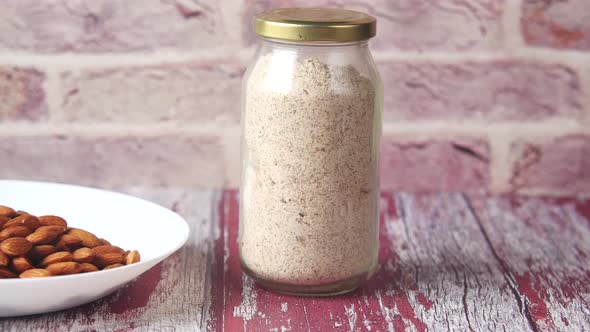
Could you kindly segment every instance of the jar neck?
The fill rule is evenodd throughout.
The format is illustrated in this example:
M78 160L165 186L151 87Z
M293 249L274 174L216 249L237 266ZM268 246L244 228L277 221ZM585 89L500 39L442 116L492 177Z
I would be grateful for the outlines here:
M291 41L285 40L260 37L264 46L272 47L295 48L332 48L353 49L357 49L368 48L368 40L364 40L349 42L329 42L325 41L305 42Z

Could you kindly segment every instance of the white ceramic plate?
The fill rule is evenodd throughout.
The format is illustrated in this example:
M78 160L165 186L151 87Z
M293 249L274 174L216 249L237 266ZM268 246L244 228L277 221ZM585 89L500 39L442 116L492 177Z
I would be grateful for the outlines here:
M177 214L156 204L134 197L113 192L77 186L38 182L0 180L0 205L5 205L37 215L57 215L65 218L70 226L83 228L127 250L138 250L141 255L141 262L124 267L84 274L33 279L0 279L0 317L26 315L57 311L90 302L109 294L146 271L184 245L189 235L189 228L185 220Z

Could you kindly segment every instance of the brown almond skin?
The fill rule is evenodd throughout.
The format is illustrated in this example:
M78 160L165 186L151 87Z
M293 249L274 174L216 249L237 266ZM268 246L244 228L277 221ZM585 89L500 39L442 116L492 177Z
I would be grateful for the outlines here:
M48 215L44 215L46 216L42 216L38 217L41 226L59 226L65 228L63 229L67 229L67 224L66 220L58 216Z
M29 278L35 278L48 277L52 275L50 271L45 269L30 269L20 274L19 277L24 279Z
M123 255L125 251L119 247L110 245L102 245L92 248L92 249L95 254L117 253L119 253Z
M60 241L63 241L64 245L68 246L77 246L83 244L83 243L82 239L75 235L69 234L63 234L60 239Z
M52 231L46 230L42 231L36 230L36 231L26 237L26 239L30 242L35 245L39 245L48 244L52 242L57 238L58 234Z
M80 273L82 269L80 265L81 264L79 264L75 262L59 262L61 263L56 263L49 265L46 269L53 275L63 275L76 274Z
M59 251L66 251L71 252L71 249L66 245L64 241L60 240L58 240L55 244L56 249Z
M42 226L36 229L36 231L50 231L58 234L59 235L63 234L66 230L66 228L61 226L54 225L51 225L47 226Z
M101 243L101 245L111 245L111 243L105 239L101 238L99 240Z
M57 252L46 257L39 263L39 266L44 267L46 267L52 264L66 262L71 262L73 258L73 256L70 252L66 252L62 251L61 252Z
M0 216L10 216L14 215L16 211L13 209L7 206L0 205Z
M123 262L124 258L122 254L114 252L110 252L112 253L96 254L94 261L94 263L97 267L102 268L114 264L118 264Z
M103 268L103 270L107 270L120 267L124 266L123 264L119 263L115 264L109 265Z
M7 278L15 278L18 276L7 268L0 268L0 279Z
M34 269L34 267L28 259L24 257L14 257L11 263L12 270L17 273L20 274L28 270L33 269Z
M29 241L22 237L13 237L0 242L0 250L9 256L22 256L29 252L32 249L32 245Z
M0 241L13 237L25 237L32 233L32 231L28 228L24 226L13 226L3 229L0 233Z
M68 234L76 236L81 239L83 245L90 248L93 248L102 244L102 242L93 234L87 231L81 229L73 228L69 230Z
M133 250L128 253L125 258L125 264L128 265L136 263L140 261L140 255L138 251L137 250Z
M9 221L11 218L7 217L9 216L4 216L0 215L0 229L2 229L5 223Z
M99 270L95 265L88 263L82 263L80 264L81 268L81 273L94 272L99 271Z
M10 220L4 224L3 228L5 229L9 227L16 226L24 226L28 228L32 231L33 231L39 227L40 227L40 224L38 218L34 216L28 214L24 214Z
M1 251L0 252L0 267L4 267L8 266L10 262L10 258L5 254Z
M82 248L75 250L73 253L73 261L80 263L91 263L94 259L95 258L95 254L92 249L88 248Z
M37 260L42 259L52 254L57 252L57 250L55 246L51 245L40 245L38 246L34 246L31 251L32 256Z

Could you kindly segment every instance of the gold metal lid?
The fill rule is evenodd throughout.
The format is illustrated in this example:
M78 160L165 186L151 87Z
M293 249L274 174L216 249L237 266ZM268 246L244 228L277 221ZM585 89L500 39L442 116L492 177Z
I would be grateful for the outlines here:
M376 19L368 14L349 10L330 8L277 8L256 15L254 19L254 29L257 34L263 37L292 41L313 42L317 41L338 42L348 42L365 40L375 36L376 32Z

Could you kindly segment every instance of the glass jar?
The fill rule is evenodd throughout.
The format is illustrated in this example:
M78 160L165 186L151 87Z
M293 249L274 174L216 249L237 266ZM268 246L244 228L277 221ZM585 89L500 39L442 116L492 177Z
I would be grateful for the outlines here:
M368 39L375 35L375 18L362 13L338 9L302 8L273 9L255 16L255 31L261 38L256 57L244 76L242 105L242 164L239 247L242 269L265 288L284 293L300 295L332 295L351 291L373 274L377 266L379 217L379 179L378 172L381 129L382 85L368 46Z

